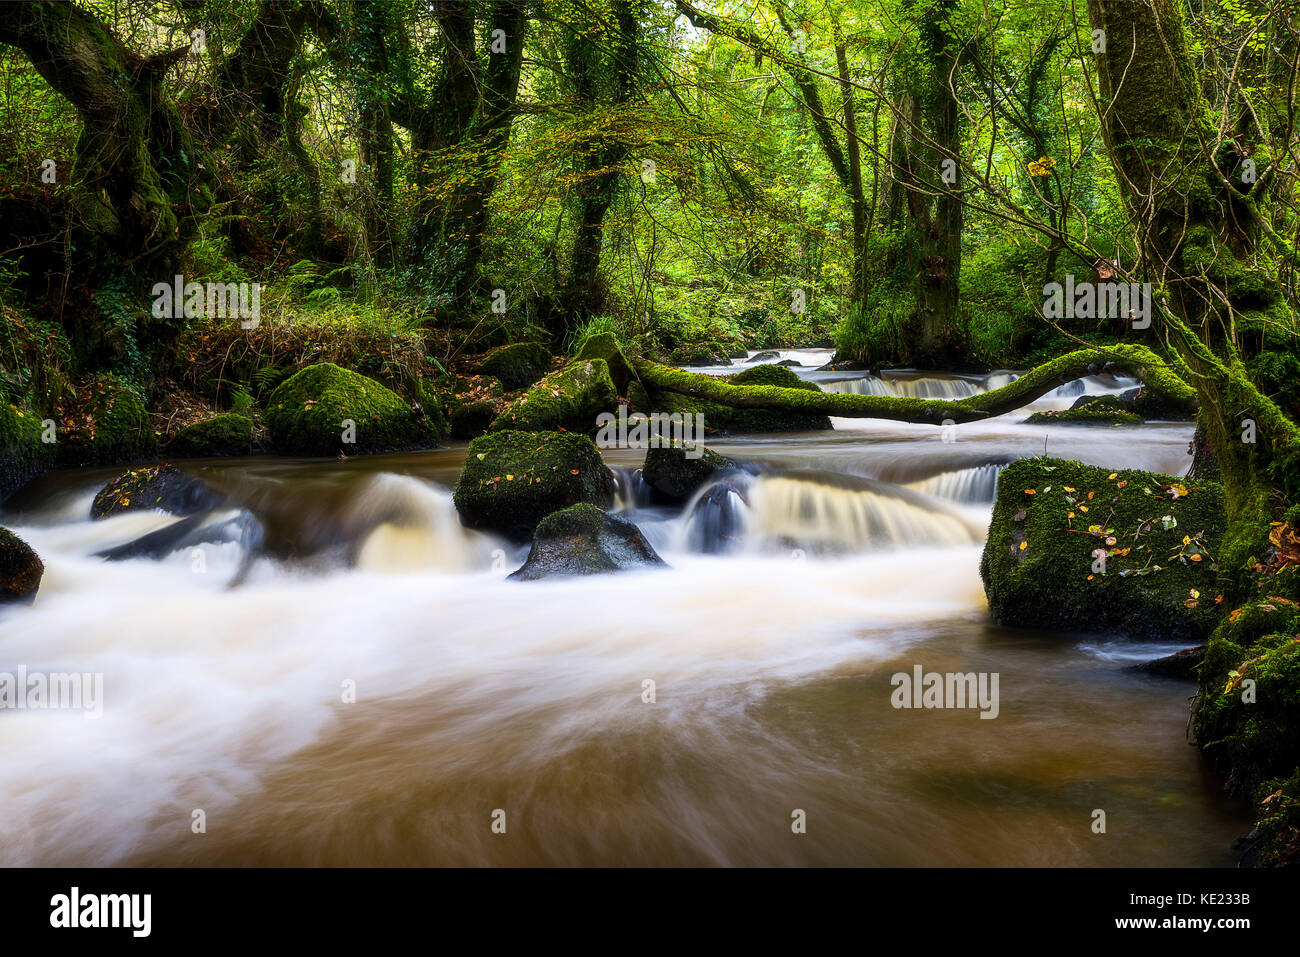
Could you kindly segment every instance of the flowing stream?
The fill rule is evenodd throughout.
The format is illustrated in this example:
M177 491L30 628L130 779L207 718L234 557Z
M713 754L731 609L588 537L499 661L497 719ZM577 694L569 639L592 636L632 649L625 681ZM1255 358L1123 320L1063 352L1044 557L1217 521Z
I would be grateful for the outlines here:
M1029 408L953 431L874 420L834 420L834 431L716 438L709 446L756 467L703 490L683 509L653 507L637 472L642 450L608 450L622 513L640 526L670 569L527 583L505 581L527 551L461 528L450 497L466 448L335 462L266 457L181 463L239 504L214 522L257 516L260 549L240 535L163 557L106 561L94 554L178 521L154 512L89 521L93 493L118 470L55 471L4 505L0 521L32 544L47 566L36 604L0 609L0 670L103 673L103 716L64 711L0 711L0 865L877 865L1220 866L1234 863L1231 841L1250 826L1185 738L1190 684L1136 674L1128 666L1178 649L1104 635L1068 636L1002 629L990 623L977 566L1000 468L1021 456L1044 453L1105 466L1183 472L1192 427L1182 422L1129 427L1026 426L1026 414L1135 384L1105 376L1049 394ZM892 674L925 671L998 673L1001 703L994 721L971 709L905 710L891 706ZM817 372L829 352L785 351L823 389L958 398L1013 378ZM1106 834L1093 833L1093 810L1106 811ZM792 832L795 811L805 812L806 833ZM494 811L504 811L505 833L493 832Z

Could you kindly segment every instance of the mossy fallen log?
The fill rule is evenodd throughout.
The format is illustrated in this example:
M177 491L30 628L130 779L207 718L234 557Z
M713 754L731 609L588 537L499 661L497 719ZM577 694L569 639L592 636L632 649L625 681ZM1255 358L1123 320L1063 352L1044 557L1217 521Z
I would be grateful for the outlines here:
M1198 406L1197 394L1157 354L1143 346L1119 345L1106 348L1078 350L1038 366L1004 387L959 400L829 393L776 386L742 386L642 359L633 362L642 382L653 390L673 392L736 408L795 411L849 418L875 418L942 426L947 420L957 424L990 418L1019 408L1064 384L1089 375L1108 362L1117 370L1136 377L1176 408L1194 411Z

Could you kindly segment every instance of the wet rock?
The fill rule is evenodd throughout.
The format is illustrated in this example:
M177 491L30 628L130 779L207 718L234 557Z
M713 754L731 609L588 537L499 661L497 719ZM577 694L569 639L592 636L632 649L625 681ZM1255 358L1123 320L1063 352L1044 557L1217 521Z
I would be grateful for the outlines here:
M774 364L780 367L797 368L802 368L804 364L792 359L786 359L777 362Z
M1197 670L1205 659L1206 645L1200 645L1182 650L1171 655L1134 665L1128 670L1157 676L1196 680Z
M592 504L578 504L550 514L537 525L528 557L523 566L509 576L511 580L532 581L544 578L596 574L648 567L667 567L634 523L609 515Z
M1038 457L1018 460L1003 471L980 568L992 617L1001 624L1072 632L1119 633L1135 638L1194 642L1207 638L1220 617L1218 570L1215 563L1225 531L1223 494L1220 485L1135 470L1108 470L1068 461Z
M614 478L605 465L594 442L586 436L571 433L506 431L494 432L473 440L468 447L465 465L452 497L465 527L498 533L518 542L528 541L538 523L548 514L573 504L586 503L607 509L614 502Z
M163 463L126 472L106 484L95 497L91 507L91 517L97 520L127 511L142 510L160 510L174 515L185 516L208 511L222 503L225 498L201 480L185 473L173 465Z
M248 417L233 413L225 413L191 425L178 432L167 445L166 450L170 456L191 458L247 455L251 453L253 421Z
M1059 423L1103 425L1112 424L1142 424L1143 420L1141 416L1125 406L1121 399L1112 395L1093 397L1084 396L1068 410L1035 412L1025 420L1029 424L1048 424ZM1087 398L1092 401L1081 402Z
M748 360L753 363L761 363L774 361L779 359L780 355L779 351L771 350L765 350L757 353Z
M303 369L277 387L267 401L264 417L275 450L282 454L313 456L335 456L426 448L436 444L437 436L405 400L375 380L330 363L320 363Z
M476 374L497 377L508 391L512 391L527 387L538 381L551 367L551 355L545 346L536 342L523 342L501 346L489 351L477 366Z
M492 431L545 431L559 429L586 434L594 433L597 428L597 417L602 413L614 411L617 403L617 393L606 362L602 359L577 360L565 368L546 377L503 410L490 426Z
M668 445L648 449L642 471L642 479L652 487L658 496L670 502L682 502L688 500L696 490L711 481L720 473L740 467L735 461L706 448L689 449L677 440Z
M1078 397L1070 407L1068 411L1073 411L1089 407L1098 402L1103 402L1103 407L1117 408L1124 411L1133 411L1132 398L1140 390L1135 388L1117 396L1109 395L1083 395ZM1102 400L1113 400L1104 402Z
M33 603L44 572L43 563L27 543L5 528L0 527L0 605L11 603Z

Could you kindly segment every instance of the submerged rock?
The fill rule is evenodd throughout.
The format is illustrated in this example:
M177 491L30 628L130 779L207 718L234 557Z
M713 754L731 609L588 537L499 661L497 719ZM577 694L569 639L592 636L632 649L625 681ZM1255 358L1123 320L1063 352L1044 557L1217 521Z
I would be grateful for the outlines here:
M641 567L667 567L634 523L610 515L591 504L578 504L550 514L537 525L528 557L523 566L509 576L511 580L530 581L551 577L597 574Z
M208 457L249 455L252 450L253 419L234 413L225 413L191 425L178 432L167 445L166 450L169 455L180 457Z
M689 450L693 453L697 451L703 453L697 457L688 456L688 449L679 441L673 441L670 445L649 448L642 468L642 478L661 496L669 501L680 502L688 500L695 491L715 478L721 472L739 468L735 461L709 449Z
M1128 670L1162 677L1195 680L1198 669L1204 660L1206 649L1205 644L1182 650L1171 655L1134 665Z
M586 434L595 433L599 414L614 410L617 403L617 393L606 362L601 359L578 360L558 372L549 375L508 406L492 423L491 431L542 431L560 429Z
M33 603L44 572L43 563L31 547L24 541L7 529L0 527L0 605L8 603Z
M320 363L303 369L278 386L268 399L264 418L276 451L283 454L324 456L406 450L427 447L436 443L436 435L402 398L375 380L330 363Z
M996 503L980 567L992 617L1001 624L1074 632L1119 632L1130 637L1193 642L1205 639L1220 618L1216 558L1223 535L1224 507L1220 485L1134 470L1109 471L1080 463L1039 457L1022 459L1008 466L1000 476Z
M174 515L185 516L208 511L222 503L225 498L202 481L167 463L163 463L126 472L106 484L94 498L91 508L91 517L97 520L128 511L147 509L160 510Z
M465 527L499 533L517 542L527 541L543 517L572 504L587 503L607 509L613 502L615 488L613 476L605 465L594 442L586 436L569 433L501 431L474 439L468 447L465 464L454 492L453 500Z
M33 412L21 410L6 403L0 403L0 502L43 473L55 462L56 444L43 441L44 428L40 417Z
M491 376L500 380L506 390L512 391L530 386L544 376L551 365L551 355L545 346L536 342L521 342L498 347L490 351L479 363L476 370L477 374Z

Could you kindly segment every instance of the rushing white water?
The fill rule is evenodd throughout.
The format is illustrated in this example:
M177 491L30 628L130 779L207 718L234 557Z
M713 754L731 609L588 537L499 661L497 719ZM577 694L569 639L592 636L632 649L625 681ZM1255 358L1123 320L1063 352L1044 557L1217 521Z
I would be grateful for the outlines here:
M213 463L205 474L267 523L269 548L236 588L230 584L247 556L237 540L179 551L161 560L105 561L94 554L174 524L174 518L142 511L92 523L88 505L99 480L74 476L3 520L41 554L47 570L34 606L0 608L0 670L103 673L103 716L53 711L0 711L0 864L1003 864L1216 864L1241 822L1218 807L1182 737L1186 689L1126 675L1121 664L1146 656L1108 638L1079 643L990 627L977 566L993 481L1007 460L1042 449L1105 465L1169 468L1180 464L1190 426L1049 430L1006 418L963 426L948 444L931 427L853 420L833 433L719 440L718 448L769 470L723 477L679 510L653 505L629 457L617 461L621 507L669 562L667 569L522 584L505 580L527 550L460 527L447 489L464 451L385 459L377 475L356 471L367 463ZM889 675L918 663L941 670L999 671L1003 704L996 722L957 713L906 713L891 709ZM1088 811L1116 807L1116 841L1088 841ZM509 809L511 839L492 837L487 814ZM790 841L792 807L807 808L814 827ZM207 834L190 831L195 809L207 813Z

